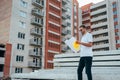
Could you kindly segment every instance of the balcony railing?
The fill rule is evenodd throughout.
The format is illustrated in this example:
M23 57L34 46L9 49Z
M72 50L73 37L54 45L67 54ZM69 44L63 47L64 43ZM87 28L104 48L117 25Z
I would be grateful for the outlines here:
M42 56L42 52L41 54L39 50L39 52L34 52L33 50L29 50L29 56L39 57Z
M110 46L109 43L104 44L94 45L93 44L93 49L100 48L109 47Z
M90 27L92 28L95 28L107 25L109 23L105 22L99 22L101 23L94 24Z
M42 0L39 1L39 2L36 0L32 0L32 4L35 6L40 7L38 8L43 8L44 7L44 3L43 5ZM43 0L43 1L44 1L45 0Z
M63 13L62 16L63 19L66 19L67 18L67 14L65 13Z
M85 21L90 20L90 17L86 17L88 18L85 18L81 21Z
M67 4L67 1L69 0L62 0L63 5Z
M67 27L67 22L66 21L62 21L62 25L63 27Z
M91 12L91 16L94 15L105 12L107 11L107 8L101 8L103 9L98 9L98 10Z
M91 21L92 22L98 21L103 19L107 19L107 15L105 15L107 14L96 17L92 18Z
M42 46L42 42L39 41L41 40L37 41L33 40L35 39L30 39L30 44L36 46Z
M28 65L29 67L36 68L41 68L41 66L40 62L36 62L38 63L30 61L29 60Z
M43 34L39 31L38 33L34 28L30 30L30 33L34 35L42 36Z
M64 43L66 39L64 38L62 38L62 43Z
M43 26L43 23L40 18L39 21L37 18L37 20L34 18L31 19L31 24L39 26L43 27L41 26Z
M62 30L62 35L67 35L67 30Z
M97 41L108 40L110 38L107 36L100 36L102 37L94 38L93 37L93 41L96 42Z
M64 7L63 5L62 10L66 12L67 11L67 7L65 5Z
M94 35L105 33L108 32L108 29L100 29L102 30L94 31L91 33Z
M0 64L4 64L5 62L5 58L4 57L0 57Z
M3 76L3 72L0 72L0 77L2 78ZM2 79L1 79L1 80L2 80Z
M65 48L63 45L62 50L62 52L65 52L67 49L66 45Z
M32 12L32 14L36 16L43 17L44 16L43 12L37 9L33 9Z

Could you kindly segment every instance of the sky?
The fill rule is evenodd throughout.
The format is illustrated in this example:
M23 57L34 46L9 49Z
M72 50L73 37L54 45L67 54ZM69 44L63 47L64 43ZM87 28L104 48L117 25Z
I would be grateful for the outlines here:
M104 0L78 0L79 4L80 7L89 3L94 2L92 3L97 3L102 1Z

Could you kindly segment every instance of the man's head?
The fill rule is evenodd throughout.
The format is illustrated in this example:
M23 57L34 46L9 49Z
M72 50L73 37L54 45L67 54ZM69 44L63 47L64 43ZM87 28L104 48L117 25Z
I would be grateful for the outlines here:
M84 34L85 34L87 30L86 31L87 27L85 25L81 25L79 28L79 29L83 35Z

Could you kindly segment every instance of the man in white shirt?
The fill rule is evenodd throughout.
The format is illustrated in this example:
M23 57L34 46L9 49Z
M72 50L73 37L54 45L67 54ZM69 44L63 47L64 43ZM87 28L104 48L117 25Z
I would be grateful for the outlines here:
M84 66L85 68L88 80L92 80L92 71L91 73L92 61L93 55L92 51L92 47L93 43L92 44L93 41L92 34L88 33L86 29L87 29L85 25L81 25L79 29L80 30L82 34L82 37L81 41L75 41L82 46L79 47L81 48L80 51L80 59L77 72L78 74L78 80L82 80L82 73Z

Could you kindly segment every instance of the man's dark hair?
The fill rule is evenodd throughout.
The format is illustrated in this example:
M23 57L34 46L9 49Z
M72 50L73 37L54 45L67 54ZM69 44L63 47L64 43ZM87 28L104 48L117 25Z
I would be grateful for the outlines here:
M84 24L80 26L81 29L81 27L86 29L87 29L87 28Z

